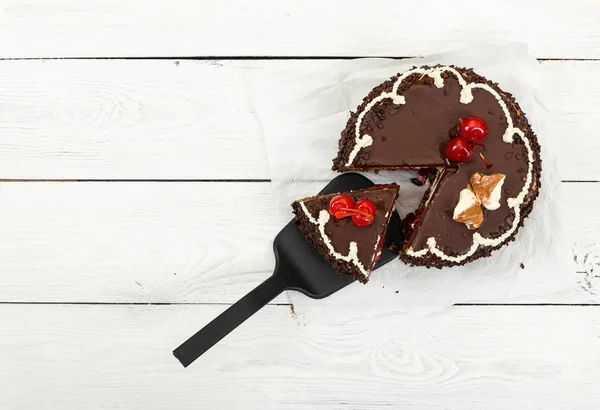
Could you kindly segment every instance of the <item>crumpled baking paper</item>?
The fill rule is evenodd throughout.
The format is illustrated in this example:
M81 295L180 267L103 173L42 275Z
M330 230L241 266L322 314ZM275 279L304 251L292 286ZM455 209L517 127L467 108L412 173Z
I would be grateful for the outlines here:
M315 194L338 174L331 171L332 159L336 156L339 138L349 116L373 87L399 72L421 65L445 64L471 68L488 79L498 83L502 89L513 94L527 115L539 139L542 149L542 188L531 215L517 235L516 241L494 252L490 258L484 258L462 267L435 269L408 266L396 259L373 273L368 284L355 283L326 299L315 301L293 291L288 294L298 314L319 313L325 307L356 307L362 310L396 309L402 311L437 311L456 303L505 303L529 296L551 295L574 284L576 279L571 246L563 240L566 236L560 209L562 199L557 150L544 131L552 124L540 96L545 80L538 62L527 53L527 47L521 43L501 46L479 45L462 50L421 58L400 60L386 59L362 59L338 61L299 61L278 65L264 72L256 82L255 97L256 110L264 131L276 209L282 226L293 217L290 205L294 200ZM397 209L402 217L416 208L426 188L414 186L409 179L417 174L407 170L364 174L376 183L395 181L401 185Z

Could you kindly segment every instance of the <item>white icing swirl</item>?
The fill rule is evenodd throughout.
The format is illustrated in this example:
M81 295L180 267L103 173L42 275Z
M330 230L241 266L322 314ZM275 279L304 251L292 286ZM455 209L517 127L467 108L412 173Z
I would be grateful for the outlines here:
M527 150L528 168L525 183L522 189L516 197L507 199L507 204L514 212L515 216L512 226L502 235L496 238L485 238L476 232L473 236L473 242L471 248L464 254L456 256L448 255L438 248L434 237L428 237L427 242L427 247L419 251L407 250L407 254L414 257L422 257L430 252L443 260L459 263L471 256L476 252L479 246L498 246L514 233L520 222L520 207L530 189L533 179L533 172L534 154L528 139L520 129L515 127L509 109L499 93L487 84L481 83L467 83L460 73L452 67L443 66L429 69L419 68L407 71L400 76L394 84L391 93L383 93L373 99L358 116L355 128L355 146L350 155L346 166L351 166L360 150L365 147L372 145L373 140L371 136L366 135L360 136L360 127L367 112L372 109L375 104L387 98L391 99L397 105L405 104L405 97L397 93L401 84L409 75L418 74L432 78L436 87L440 88L444 86L443 72L450 72L456 77L461 87L460 100L461 104L469 104L474 100L472 89L482 89L493 95L502 109L507 122L507 127L502 137L504 143L512 143L515 134L520 136Z

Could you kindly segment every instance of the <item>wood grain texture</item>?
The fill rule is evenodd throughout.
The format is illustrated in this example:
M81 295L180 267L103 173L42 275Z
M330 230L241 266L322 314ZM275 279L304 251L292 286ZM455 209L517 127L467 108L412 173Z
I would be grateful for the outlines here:
M265 68L274 66L301 65L312 71L328 61L193 61L157 60L54 60L50 61L0 61L0 145L0 179L270 179L261 126L252 102L254 80ZM600 85L596 80L600 61L552 61L541 64L550 80L543 98L551 114L548 134L540 137L558 140L562 148L562 176L569 180L600 180L600 163L590 153L600 150L596 131L600 128ZM573 143L574 129L577 133L577 143Z
M233 302L271 274L274 264L272 241L281 227L273 223L274 207L268 184L201 183L0 183L0 217L3 234L0 238L0 301L154 302ZM253 205L240 208L244 202Z
M424 317L414 317L392 312L368 312L357 310L324 311L312 318L293 316L288 306L268 306L185 370L170 353L179 343L222 310L218 306L9 306L0 306L0 403L2 409L99 409L196 409L200 408L289 409L346 409L350 410L399 409L507 409L596 409L600 401L600 383L596 377L600 364L600 307L455 307L443 313Z
M600 152L600 140L598 136L599 123L594 120L590 123L591 117L600 118L600 89L589 84L598 83L597 78L600 62L592 61L555 61L553 62L544 62L543 66L548 80L547 87L543 93L543 103L550 113L549 120L551 124L547 129L549 134L547 137L559 142L561 147L561 169L564 180L600 180L600 163L590 153ZM581 146L578 141L586 141Z
M270 275L274 266L272 240L281 228L274 220L275 211L270 183L150 183L48 183L0 183L0 273L0 302L114 302L163 303L232 303ZM587 288L574 294L534 301L549 303L571 302L600 303L595 292L600 288L594 275L598 275L600 217L596 211L600 202L600 184L565 184L566 207L570 209L567 225L577 243L575 253L583 270L581 286ZM283 297L276 303L287 302L287 298Z
M498 306L455 307L431 316L417 317L377 308L314 310L301 317L287 306L269 305L184 371L170 351L269 275L274 264L270 241L281 227L274 224L271 186L267 183L2 183L0 187L0 409L194 409L203 408L286 409L555 409L599 409L600 393L597 370L600 366L600 307ZM104 0L14 0L1 6L0 18L0 165L0 179L157 179L270 179L261 126L254 109L252 83L266 67L302 64L317 70L322 61L62 60L9 60L14 58L241 56L417 56L454 49L478 42L529 42L531 54L541 58L600 58L600 3L595 0L574 0L568 3L509 0L471 0L458 4L437 0L423 3L383 0L359 10L348 2L241 1L197 2L182 0L163 2ZM552 114L548 136L562 144L563 179L600 181L600 166L594 156L600 148L596 133L600 126L600 86L596 80L600 61L546 61L541 65L551 79L543 100ZM581 277L578 288L558 296L521 300L525 303L600 303L599 184L565 184L568 220ZM202 305L84 305L88 303L198 303ZM485 10L465 24L465 10Z
M0 47L0 57L74 57L259 56L409 56L429 54L469 45L474 41L495 42L523 41L529 43L534 54L539 57L574 58L600 58L600 4L594 0L573 0L566 6L559 2L542 4L536 1L504 0L468 0L458 4L441 0L430 0L425 8L419 2L382 0L359 9L339 0L324 2L310 1L301 3L290 0L261 0L257 1L227 0L211 3L176 0L168 2L101 0L82 2L74 0L47 0L33 4L24 0L15 0L5 6L0 16L0 37L13 40L3 42ZM476 18L465 20L465 10L480 10Z
M253 72L261 66L242 62L226 65L219 62L95 60L79 61L0 61L0 144L5 148L0 151L0 178L36 179L141 179L268 178L266 155L258 123L249 98Z

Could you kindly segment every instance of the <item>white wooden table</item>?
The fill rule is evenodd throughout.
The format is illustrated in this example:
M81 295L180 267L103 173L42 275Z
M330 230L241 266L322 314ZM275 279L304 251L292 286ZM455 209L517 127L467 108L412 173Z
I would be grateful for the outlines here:
M504 409L509 408L600 409L600 319L599 240L600 224L600 1L469 0L465 2L388 0L371 7L347 1L223 0L213 2L117 0L15 0L0 2L0 409L230 409ZM553 83L544 92L544 103L553 114L549 136L564 144L562 170L580 282L575 289L555 296L493 305L461 305L422 319L383 311L374 316L355 315L335 324L332 313L322 320L302 321L295 316L284 294L185 370L171 355L172 349L272 273L271 240L281 227L269 220L274 211L264 141L252 104L252 82L262 70L274 64L295 64L294 58L310 59L317 66L326 59L368 56L415 57L468 45L474 41L526 41Z

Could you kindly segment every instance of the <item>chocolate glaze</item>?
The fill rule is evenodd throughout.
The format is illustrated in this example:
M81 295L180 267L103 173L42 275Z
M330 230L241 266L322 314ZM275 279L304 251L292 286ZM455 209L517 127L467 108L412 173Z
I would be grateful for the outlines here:
M330 239L333 247L337 252L343 255L348 255L350 242L357 242L358 258L367 271L371 272L378 258L373 258L374 254L380 250L375 248L378 238L384 234L390 219L398 193L399 186L395 184L377 185L368 189L348 192L343 194L350 197L356 202L362 199L370 199L375 205L377 210L374 221L366 227L357 227L349 217L337 219L332 215L325 226L325 232ZM292 205L299 222L299 226L307 238L319 252L323 256L335 267L337 272L351 275L362 281L367 279L353 263L341 261L330 255L329 250L324 243L317 226L308 220L300 206L300 201L303 203L314 219L318 219L321 210L328 210L330 200L335 194L329 195L317 196L296 201Z
M405 105L396 105L390 100L383 100L366 114L361 124L361 134L367 133L373 137L373 144L360 150L352 166L344 166L354 145L354 132L357 114L352 115L342 135L338 157L334 161L333 169L340 171L349 170L412 169L435 166L450 169L444 173L436 190L429 192L431 199L419 223L405 244L404 250L411 248L416 251L425 248L428 237L435 237L438 247L451 256L466 253L471 246L473 233L463 224L453 220L452 215L462 189L466 188L470 178L476 171L485 174L499 173L507 175L502 190L501 207L495 211L484 210L484 222L477 231L484 237L498 237L511 227L515 213L506 205L507 198L517 196L523 187L528 167L527 150L517 135L513 144L502 141L507 124L504 112L492 94L480 89L473 90L474 101L463 105L460 100L461 87L453 74L444 73L444 88L437 88L429 78L414 74L403 81L400 90L406 101ZM446 161L445 149L448 142L458 132L458 118L477 116L483 118L488 125L489 133L481 150L492 167L488 170L475 152L470 162L463 164L451 164ZM475 74L471 70L457 69L468 82L485 83L493 87L501 94L509 109L515 126L525 132L534 152L534 175L532 189L521 209L522 218L526 217L539 187L539 173L541 166L537 141L520 109L510 95L499 90L496 85ZM457 264L441 260L430 253L421 258L404 256L404 260L413 264L429 266L448 266ZM380 93L391 91L395 77L375 89L364 101L359 110ZM491 250L480 247L481 251L459 264L488 255Z
M360 167L387 167L442 166L446 165L445 157L443 150L448 141L451 130L456 127L457 118L468 111L461 105L456 97L460 92L461 88L457 80L446 80L444 89L440 89L434 86L416 84L404 93L406 105L395 105L389 100L381 101L366 114L361 126L361 135L366 133L373 137L374 143L360 151L353 165Z

